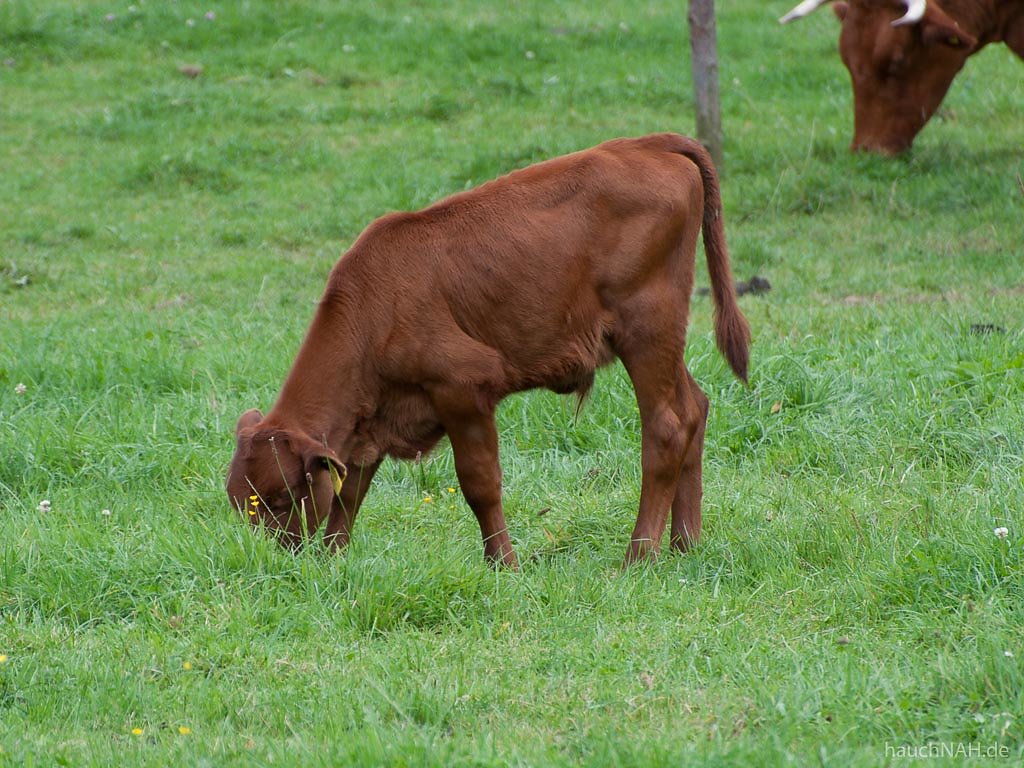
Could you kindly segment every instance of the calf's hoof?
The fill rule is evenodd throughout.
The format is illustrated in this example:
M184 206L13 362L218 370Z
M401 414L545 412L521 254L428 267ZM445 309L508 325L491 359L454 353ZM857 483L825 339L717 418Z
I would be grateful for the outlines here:
M651 539L633 539L628 547L623 564L624 569L638 562L653 562L657 560L659 553L658 543Z
M673 535L670 542L670 546L673 551L681 554L687 552L696 547L698 541L698 537L685 534L683 535Z
M517 557L513 549L508 549L492 552L485 549L485 560L491 565L496 568L517 571L519 570L519 565Z

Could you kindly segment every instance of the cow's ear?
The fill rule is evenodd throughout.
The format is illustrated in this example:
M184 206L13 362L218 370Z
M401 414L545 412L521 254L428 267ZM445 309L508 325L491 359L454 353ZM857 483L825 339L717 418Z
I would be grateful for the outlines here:
M263 418L262 413L257 409L251 409L242 414L237 423L235 433L237 437L242 430L257 425Z
M849 9L847 2L838 2L832 5L832 9L835 15L840 22L844 22Z
M976 38L960 29L955 23L948 23L944 21L936 21L927 19L921 21L922 27L921 33L923 41L929 45L945 45L955 49L973 49L977 44Z

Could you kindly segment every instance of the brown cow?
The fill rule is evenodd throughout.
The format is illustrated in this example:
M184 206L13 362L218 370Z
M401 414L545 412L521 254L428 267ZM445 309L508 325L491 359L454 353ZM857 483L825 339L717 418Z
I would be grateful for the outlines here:
M414 213L392 213L371 224L335 266L306 337L274 407L265 417L254 409L242 415L236 429L237 445L226 483L231 502L294 548L326 519L325 541L333 550L344 547L372 477L384 457L414 458L448 435L462 492L480 523L486 558L515 567L516 558L503 516L495 408L510 393L540 387L583 396L592 385L595 369L620 357L634 385L642 423L642 485L638 517L626 561L657 554L668 511L672 509L671 545L682 550L697 539L701 525L701 461L708 401L685 367L683 354L698 231L702 228L715 308L715 341L737 376L746 381L750 331L737 303L725 241L718 178L707 152L696 141L669 133L618 140L523 169Z
M1024 58L1024 0L852 0L834 3L833 8L842 25L839 42L840 55L851 77L854 94L854 137L850 148L893 155L909 150L915 137L939 107L957 73L969 57L989 43L1003 41L1019 56ZM830 0L806 0L779 20L784 23L807 15Z

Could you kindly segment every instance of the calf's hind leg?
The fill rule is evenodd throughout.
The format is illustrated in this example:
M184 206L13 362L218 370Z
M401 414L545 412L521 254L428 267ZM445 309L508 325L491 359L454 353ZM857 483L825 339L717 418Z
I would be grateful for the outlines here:
M679 387L679 396L690 412L696 412L699 416L696 427L686 450L672 506L672 516L670 544L674 550L685 551L697 542L701 531L702 471L702 459L706 422L709 409L709 400L684 366Z
M699 421L696 404L681 396L686 385L677 381L680 375L682 348L673 346L626 351L620 355L634 385L641 417L642 435L642 483L638 516L625 559L627 565L638 560L657 556L670 507L676 495L687 450L698 430Z

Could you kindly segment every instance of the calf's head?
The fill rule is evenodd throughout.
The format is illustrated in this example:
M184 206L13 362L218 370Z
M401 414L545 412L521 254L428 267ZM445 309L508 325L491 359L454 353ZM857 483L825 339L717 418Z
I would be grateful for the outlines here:
M956 75L977 46L977 40L959 27L941 8L924 0L850 0L834 3L832 7L842 26L839 41L840 55L850 75L854 94L854 134L851 149L894 155L908 150L917 134L937 110ZM806 0L781 19L783 23L805 16L830 0Z
M305 434L266 423L258 410L250 410L241 416L236 427L236 450L228 472L226 488L230 502L255 526L262 525L288 547L297 548L307 534L315 531L330 511L340 493L347 469L334 452Z

